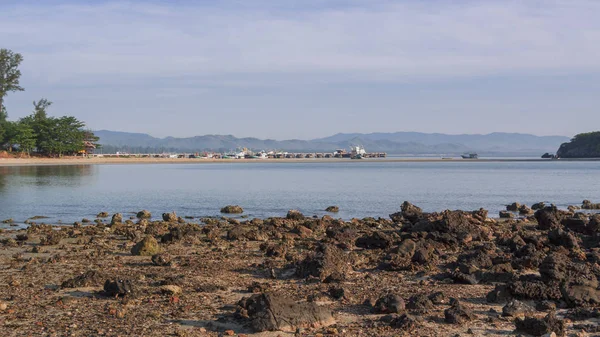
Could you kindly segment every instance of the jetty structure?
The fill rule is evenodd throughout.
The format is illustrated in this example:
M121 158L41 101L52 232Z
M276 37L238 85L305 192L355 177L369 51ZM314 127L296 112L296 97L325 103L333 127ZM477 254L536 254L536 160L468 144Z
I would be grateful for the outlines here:
M287 152L273 150L267 151L262 150L257 152L244 148L237 149L233 151L223 152L206 152L184 153L149 153L145 154L139 153L134 154L121 152L105 154L99 153L89 154L90 157L141 158L188 158L211 159L310 159L333 158L364 159L362 158L386 158L388 153L382 152L367 153L362 146L352 146L350 150L340 149L330 153L318 152Z

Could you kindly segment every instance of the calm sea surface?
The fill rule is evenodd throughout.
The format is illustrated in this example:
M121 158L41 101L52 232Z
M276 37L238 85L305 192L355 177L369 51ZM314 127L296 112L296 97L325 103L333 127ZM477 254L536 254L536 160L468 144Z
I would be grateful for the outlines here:
M422 162L364 162L334 163L259 163L54 166L0 167L0 220L11 218L20 223L33 216L48 216L47 223L72 223L85 217L93 219L99 211L119 212L129 215L145 208L157 216L164 212L176 211L181 216L217 216L221 207L230 204L241 204L249 217L284 216L289 209L299 209L307 215L323 215L326 206L337 205L341 208L337 216L347 219L354 217L384 217L399 210L399 205L406 199L428 211L451 209L473 210L484 206L495 217L505 204L516 201L529 204L540 201L552 202L562 207L573 204L580 205L584 198L600 203L600 162Z

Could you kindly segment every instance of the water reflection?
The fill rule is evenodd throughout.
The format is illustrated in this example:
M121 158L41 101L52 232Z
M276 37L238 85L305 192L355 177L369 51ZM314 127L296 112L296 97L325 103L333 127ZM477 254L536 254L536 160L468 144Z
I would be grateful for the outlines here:
M60 165L58 166L28 166L0 167L0 190L6 189L8 185L12 185L55 186L62 186L77 187L85 183L94 176L98 169L96 166L88 165Z

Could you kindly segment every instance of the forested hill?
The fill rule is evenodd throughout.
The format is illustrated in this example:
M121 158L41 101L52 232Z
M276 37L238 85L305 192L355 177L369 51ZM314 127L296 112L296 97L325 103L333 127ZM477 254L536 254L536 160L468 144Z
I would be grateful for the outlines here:
M172 137L160 138L153 137L147 134L120 132L102 130L94 132L99 137L105 153L120 151L134 153L189 152L210 151L226 152L237 148L244 147L255 150L278 150L294 152L332 152L336 149L341 148L347 149L353 145L363 145L368 152L386 152L390 154L418 155L429 154L440 154L455 155L470 151L475 151L482 155L515 156L538 156L546 152L553 152L562 143L568 141L568 137L558 136L538 136L527 134L505 133L495 133L484 135L452 135L409 132L360 134L339 134L325 138L310 140L276 140L253 138L238 138L231 135L208 135L184 138L178 138Z
M584 133L576 135L571 141L562 144L557 152L557 156L564 158L600 158L600 130L595 132Z

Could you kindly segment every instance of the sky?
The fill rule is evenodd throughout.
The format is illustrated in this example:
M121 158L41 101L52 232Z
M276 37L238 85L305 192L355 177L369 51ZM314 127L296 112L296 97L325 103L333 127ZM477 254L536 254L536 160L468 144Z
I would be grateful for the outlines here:
M184 137L208 134L231 134L236 136L281 139L313 139L341 132L382 132L413 131L457 134L466 133L514 132L567 136L600 129L600 19L600 0L410 0L402 1L380 0L226 0L220 1L0 0L0 47L23 54L21 84L27 91L9 94L5 102L11 120L31 114L33 100L47 98L53 102L49 115L75 115L91 128L146 133L159 137Z

